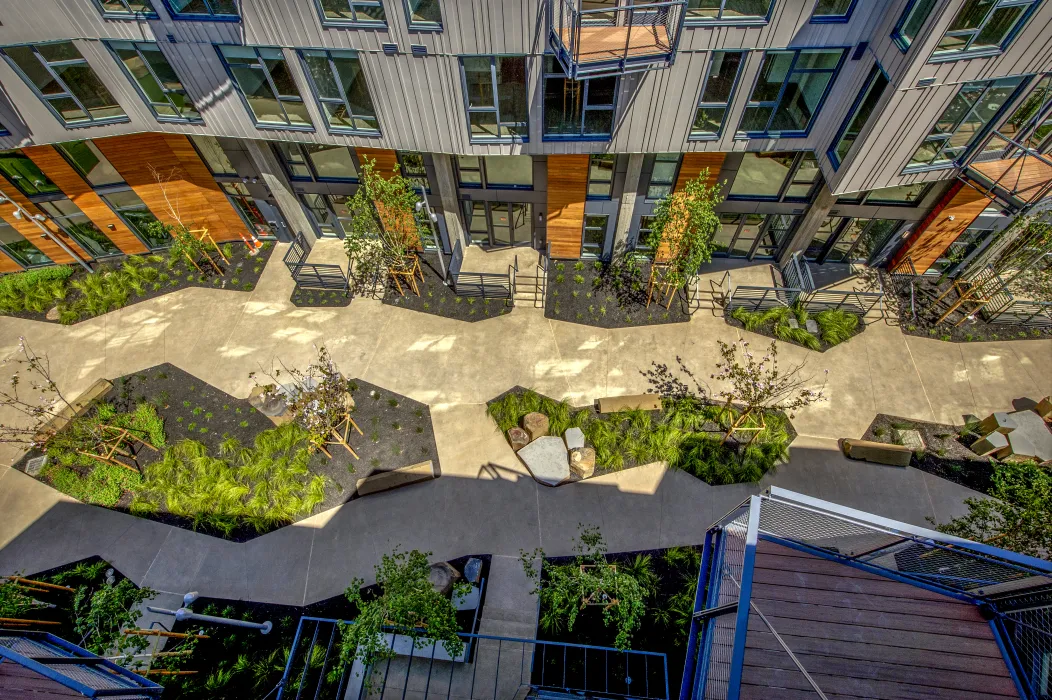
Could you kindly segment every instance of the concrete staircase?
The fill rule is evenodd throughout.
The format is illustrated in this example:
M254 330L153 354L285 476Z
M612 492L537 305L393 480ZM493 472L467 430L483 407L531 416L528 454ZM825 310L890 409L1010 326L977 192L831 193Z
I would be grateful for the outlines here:
M528 308L544 308L544 281L543 274L539 266L534 267L515 274L515 293L513 299L515 305Z

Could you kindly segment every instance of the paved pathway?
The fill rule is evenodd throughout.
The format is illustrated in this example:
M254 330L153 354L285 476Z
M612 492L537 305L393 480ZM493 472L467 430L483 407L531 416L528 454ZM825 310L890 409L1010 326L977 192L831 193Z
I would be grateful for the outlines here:
M168 361L237 396L248 395L249 372L276 359L302 367L312 358L315 344L325 343L344 372L431 404L444 477L430 484L362 499L244 544L236 544L72 501L21 473L0 466L0 572L39 570L94 554L105 557L133 579L165 591L197 590L206 595L290 603L311 602L340 593L353 575L370 579L374 562L397 544L433 551L437 559L484 552L511 557L539 545L551 553L567 553L579 522L600 525L613 551L698 543L708 525L751 493L770 483L918 524L959 514L966 490L921 472L847 462L836 451L835 438L860 435L878 411L921 419L960 422L962 414L1007 409L1013 399L1052 394L1052 340L955 345L907 336L879 321L855 339L822 355L784 346L786 361L808 360L812 372L829 368L828 401L801 412L794 422L801 435L792 448L792 460L758 485L711 487L687 475L650 465L555 490L531 481L484 413L484 401L517 384L583 404L599 396L646 391L644 372L654 361L675 365L677 356L704 377L717 359L716 340L739 337L723 320L700 311L689 324L608 331L545 319L539 310L518 308L507 316L469 325L357 299L346 309L297 309L287 301L292 287L277 250L255 291L248 294L194 288L136 305L69 328L0 316L0 358L13 356L20 335L49 356L63 390L74 396L98 377L113 377ZM0 464L14 460L11 448L0 452ZM12 370L0 367L0 382Z

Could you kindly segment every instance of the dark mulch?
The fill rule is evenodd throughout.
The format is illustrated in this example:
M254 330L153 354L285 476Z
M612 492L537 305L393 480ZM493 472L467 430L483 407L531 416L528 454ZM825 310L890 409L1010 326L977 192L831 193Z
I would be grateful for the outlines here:
M450 285L443 283L440 272L441 268L436 255L424 254L420 258L424 280L416 279L420 295L418 296L401 281L402 295L389 279L383 293L382 303L428 314L469 322L481 321L510 313L513 308L510 301L502 298L486 299L475 297L458 296Z
M142 294L132 293L128 299L128 305L158 297L190 287L212 288L236 291L253 291L274 249L274 243L267 241L255 256L250 255L248 247L240 242L221 245L225 253L229 253L230 264L225 263L218 255L213 253L213 258L223 271L221 275L207 263L200 265L200 271L192 266L184 258L169 269L167 252L162 252L155 256L136 256L159 259L153 262L148 262L143 266L155 268L162 275L162 279L147 286ZM82 296L74 287L72 283L86 276L87 272L77 265L75 271L66 281L68 292L67 298L62 303L68 306ZM60 323L46 318L46 313L21 312L13 314L5 314L38 321ZM106 262L93 265L96 272L120 267L121 262ZM83 313L77 323L93 317Z
M996 324L988 323L978 316L957 326L974 304L965 304L942 323L937 323L938 319L958 297L955 292L950 292L940 304L935 300L952 286L952 281L946 280L940 284L938 277L913 276L913 302L911 307L910 283L909 278L892 281L889 275L884 277L884 287L889 298L889 311L897 316L902 331L909 335L932 338L950 342L970 342L1039 339L1052 338L1052 328L1048 327L1042 329L1015 324Z
M291 301L294 306L301 307L344 307L349 306L353 298L349 291L343 291L312 289L303 289L297 285L292 292Z
M668 309L656 290L654 299L647 308L647 284L650 272L648 263L643 263L639 272L632 274L619 267L602 262L568 261L556 261L549 265L545 317L604 328L618 328L686 322L690 319L689 306L682 290L676 293Z
M352 497L357 480L374 471L387 471L429 460L440 470L429 406L361 380L349 380L348 387L357 404L352 416L364 435L351 429L348 442L360 458L355 458L342 447L330 446L331 460L319 451L312 456L309 466L312 473L327 476L339 486L327 490L325 499L316 512L342 504ZM152 402L163 421L168 444L187 438L201 442L215 455L222 441L232 436L247 446L252 445L256 434L275 427L269 418L261 414L245 400L236 398L170 364L165 363L113 380L114 387L103 400L113 403L119 411L131 411L141 402ZM162 510L150 518L181 527L190 527L189 522ZM161 453L141 448L135 453L139 464L144 467L161 458ZM250 527L235 532L231 539L243 542L262 534ZM16 463L14 467L24 471L26 461L40 453L33 450ZM127 510L134 494L125 493L116 509ZM222 532L203 531L222 537Z
M775 332L775 321L770 321L763 324L757 329L750 331L767 337L779 342L796 345L800 347L808 347L790 338L781 338ZM823 340L820 332L817 334L812 334L819 340L819 347L818 352L825 352L835 346ZM847 340L843 341L845 343L863 332L867 326L861 316L855 330ZM740 329L744 329L744 324L729 314L725 314L724 319L727 324Z
M916 430L921 433L926 448L923 455L914 454L911 460L911 466L961 485L987 494L992 486L993 465L990 459L976 454L968 448L977 439L973 436L961 436L962 426L957 426L913 420L882 414L878 414L861 439L895 445L894 434L895 428Z

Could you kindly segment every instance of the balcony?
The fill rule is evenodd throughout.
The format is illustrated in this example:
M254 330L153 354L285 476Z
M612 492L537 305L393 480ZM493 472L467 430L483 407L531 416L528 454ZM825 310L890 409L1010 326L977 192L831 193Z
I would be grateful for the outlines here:
M686 0L674 0L641 4L618 5L610 0L549 0L550 44L567 77L575 80L669 67L674 61L685 15Z
M1052 158L997 131L992 131L977 148L971 149L959 163L958 178L987 196L995 199L1015 213L1025 213L1052 193Z

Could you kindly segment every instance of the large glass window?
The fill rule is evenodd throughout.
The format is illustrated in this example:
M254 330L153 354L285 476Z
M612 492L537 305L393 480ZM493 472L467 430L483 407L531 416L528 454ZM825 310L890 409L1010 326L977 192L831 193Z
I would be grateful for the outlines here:
M796 218L788 215L776 215L733 213L719 213L720 227L713 236L713 255L740 258L773 257L785 239Z
M463 201L465 219L468 224L469 235L473 243L492 246L509 246L530 244L532 236L532 207L531 203L499 202Z
M810 21L813 23L832 22L844 22L848 21L855 5L856 0L816 0Z
M1021 104L997 129L1000 133L1030 148L1042 150L1041 146L1052 131L1052 74L1047 74L1041 77Z
M675 184L681 157L680 153L659 153L655 157L646 196L647 200L658 200L670 194Z
M184 89L182 83L156 43L140 42L110 41L109 45L116 55L128 74L136 84L157 118L162 121L193 121L200 120L200 115Z
M427 194L431 193L424 157L422 153L406 151L398 151L396 152L403 176L419 186L422 186Z
M595 154L590 156L587 195L588 199L611 199L612 193L613 176L616 159L616 154Z
M947 273L951 274L978 249L987 245L999 236L1003 231L996 231L976 227L967 229L960 234L954 242L950 244L940 257L930 266L929 270L942 274Z
M995 52L1003 49L1036 7L1038 0L966 0L936 47L933 58L955 58L961 54L977 52Z
M325 195L313 193L305 193L300 195L301 200L308 210L321 235L325 237L338 237L343 233L343 229L331 204Z
M39 207L47 214L86 251L94 257L104 257L122 253L105 234L71 201L67 199L56 200L38 203Z
M149 0L97 0L104 16L111 16L119 18L142 16L143 17L158 17L154 9Z
M597 257L602 255L605 244L609 221L609 215L603 215L587 214L585 217L582 241L582 254Z
M823 102L840 66L844 53L844 49L810 49L806 50L779 50L767 52L739 126L739 134L748 136L777 135L781 136L806 135Z
M409 22L410 29L440 29L442 25L442 20L439 0L404 0Z
M177 19L211 19L231 21L239 19L238 8L236 0L165 0L168 7L173 17Z
M819 226L815 234L804 253L804 257L809 260L817 260L826 248L827 244L838 235L841 225L845 222L845 217L833 216L827 216Z
M765 21L769 14L774 0L688 0L686 18L688 22L711 22L715 21L730 22L748 22Z
M33 161L20 150L12 150L0 151L0 171L9 180L24 194L28 196L55 193L59 192L59 188L41 171Z
M901 224L900 220L884 219L847 218L832 216L825 219L804 253L806 259L819 262L866 263L883 248Z
M1024 81L1025 77L1010 77L993 80L964 83L911 158L908 167L948 167L958 158L985 132L986 126L992 122L1011 99Z
M323 144L305 144L285 142L280 142L276 144L292 180L342 181L357 181L358 175L352 154L349 147Z
M316 0L319 4L325 24L357 24L371 26L386 26L386 17L381 0Z
M612 135L617 84L617 77L606 77L577 81L568 79L553 56L546 56L544 82L544 138L606 140Z
M469 133L472 141L527 141L528 137L526 59L522 56L466 56L461 58L467 104Z
M79 140L56 144L57 148L90 185L98 187L123 183L123 178L95 145L89 140Z
M330 130L340 132L376 134L379 130L376 114L359 58L355 52L312 50L299 50L321 110L325 116Z
M519 189L533 189L533 158L527 154L518 156L456 156L460 187L467 188Z
M744 61L745 51L716 51L713 52L690 134L690 138L717 138L721 133L737 79Z
M305 105L281 49L261 47L223 45L218 47L220 53L255 119L258 126L279 126L309 128L312 124Z
M0 247L17 262L24 267L29 267L52 264L52 260L26 239L15 229L5 222L0 221Z
M67 126L76 126L128 120L125 112L72 42L71 41L25 46L12 46L4 48L3 52L29 85L35 89L55 115Z
M246 186L240 182L225 182L219 184L230 201L241 215L246 224L260 236L272 237L276 235L276 231L272 222L266 220Z
M828 155L834 168L838 168L844 160L861 131L874 111L879 100L888 84L888 80L879 66L874 66L861 89L851 109L829 149Z
M150 249L162 248L171 245L171 238L166 235L160 235L156 228L149 225L158 220L142 201L131 189L118 192L104 194L103 198L107 203Z
M889 206L906 206L915 207L920 203L932 186L932 183L917 183L913 184L840 195L837 199L838 203L851 204L859 204Z
M738 170L734 177L729 194L730 199L749 199L795 201L809 201L816 185L820 180L820 173L815 155L809 152L748 152L744 154Z
M222 146L216 137L204 135L194 135L190 137L202 158L213 175L238 175L236 170Z
M892 34L892 38L902 51L906 51L910 46L927 20L938 0L911 0L899 19Z

